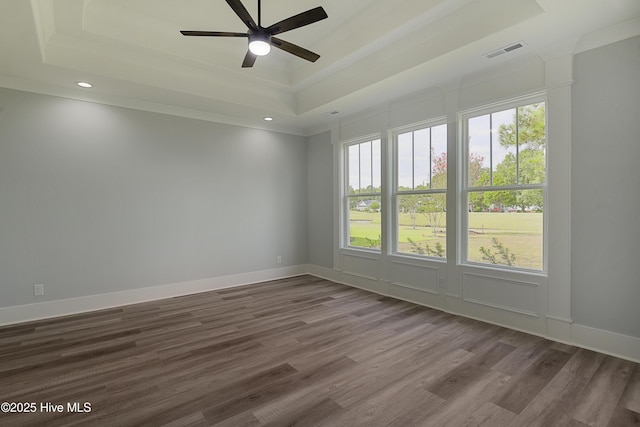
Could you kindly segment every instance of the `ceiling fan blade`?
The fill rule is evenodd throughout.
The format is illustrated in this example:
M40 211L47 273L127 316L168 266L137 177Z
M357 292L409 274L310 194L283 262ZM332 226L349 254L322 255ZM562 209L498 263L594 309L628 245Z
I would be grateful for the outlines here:
M248 37L247 33L228 32L208 31L200 31L184 30L179 32L186 36L195 36L216 37Z
M272 37L271 39L272 45L280 49L297 56L308 61L313 62L317 61L321 56L294 44L290 43L278 38Z
M249 13L240 0L225 0L234 11L237 15L245 24L249 29L257 30L258 27L253 19Z
M242 64L242 68L248 68L253 67L254 64L257 58L257 55L253 54L252 52L248 50L245 56L244 60Z
M274 35L278 34L298 28L314 23L327 18L328 16L324 9L321 7L317 7L307 11L291 17L270 26L266 30L269 34Z

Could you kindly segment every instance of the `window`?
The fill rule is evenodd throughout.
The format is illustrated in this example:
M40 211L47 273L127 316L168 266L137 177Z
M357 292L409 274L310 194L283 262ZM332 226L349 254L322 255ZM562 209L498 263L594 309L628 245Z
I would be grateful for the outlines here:
M345 211L347 216L346 239L345 246L381 250L381 211L382 207L381 188L381 139L376 139L368 141L346 145L346 170Z
M447 181L447 132L446 124L394 133L395 161L396 177L393 196L395 211L395 252L421 256L446 257L446 203Z
M543 253L544 243L544 210L546 187L546 124L545 103L540 99L526 105L515 105L508 108L473 113L463 116L464 136L464 155L462 195L463 205L463 234L464 261L476 263L493 264L539 271L544 270Z

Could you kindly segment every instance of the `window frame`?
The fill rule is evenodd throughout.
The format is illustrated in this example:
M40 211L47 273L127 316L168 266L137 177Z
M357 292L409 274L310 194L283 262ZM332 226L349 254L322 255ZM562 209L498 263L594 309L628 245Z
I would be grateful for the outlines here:
M349 202L351 198L372 197L377 197L380 201L380 209L381 213L384 208L385 180L383 174L385 158L384 157L383 142L379 133L341 142L341 148L343 163L343 176L341 188L342 193L341 202L343 227L342 227L340 248L349 250L360 251L377 254L381 254L384 246L384 219L381 220L380 229L380 249L351 245L350 236L350 215ZM349 147L368 143L372 143L378 140L380 152L380 161L379 169L380 177L380 192L360 193L353 195L349 194L350 163L349 152ZM374 174L373 161L375 156L371 155L371 187L373 188L374 182L373 178Z
M457 221L458 233L456 256L457 264L461 266L470 266L503 271L524 272L529 274L546 276L548 272L548 247L549 243L548 228L548 205L549 201L548 192L549 170L549 125L548 96L547 91L519 97L510 98L504 101L488 104L457 112L457 123L459 132L458 149L459 154L456 160L458 183L457 200L458 204ZM495 186L469 187L469 168L468 164L469 156L469 119L506 110L528 106L537 103L545 103L545 178L543 183L537 184L522 184ZM541 256L542 266L541 270L536 269L498 264L492 264L469 260L468 232L469 228L469 194L474 192L493 191L517 191L520 190L541 190L543 199L542 252Z
M432 128L444 125L447 136L445 140L447 144L447 162L449 163L448 143L449 127L446 116L442 116L395 128L389 130L389 140L391 141L392 151L391 160L388 165L391 169L392 182L389 193L391 210L391 238L390 253L395 256L402 257L433 261L446 262L448 255L447 251L443 257L413 253L399 251L399 196L408 195L416 195L443 194L446 201L448 193L452 190L448 180L446 187L441 189L415 190L415 182L413 182L413 190L409 191L399 191L399 157L398 144L399 136L410 132L414 133L418 131L429 129L430 135L429 145L431 152L432 145L431 132ZM430 158L429 168L430 184L431 182L431 160ZM447 229L447 215L445 209L445 229ZM415 164L415 153L412 153L412 163ZM415 178L415 171L413 179Z

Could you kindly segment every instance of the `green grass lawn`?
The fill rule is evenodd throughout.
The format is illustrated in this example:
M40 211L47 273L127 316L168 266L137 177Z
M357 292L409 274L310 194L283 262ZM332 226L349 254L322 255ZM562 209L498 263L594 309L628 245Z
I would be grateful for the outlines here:
M469 214L469 260L481 262L488 262L483 259L479 248L484 247L495 253L492 238L495 238L513 253L516 257L515 266L533 269L542 269L542 245L543 215L539 213L511 213L475 212ZM424 215L418 214L416 218L416 225L415 230L411 225L411 220L408 214L400 214L399 245L398 252L417 253L416 247L410 243L409 239L424 248L427 244L432 250L438 241L446 249L446 232L444 218L440 227L434 235L433 228L428 226L428 218ZM381 213L350 211L350 234L352 238L351 246L374 247L378 243L381 233Z
M541 213L513 213L491 212L474 212L469 214L469 226L470 230L478 232L490 230L494 233L500 234L500 233L535 234L541 234L543 226L542 221L543 217Z
M381 233L381 213L371 213L355 211L351 211L350 214L350 223L349 223L351 246L376 248L379 249Z

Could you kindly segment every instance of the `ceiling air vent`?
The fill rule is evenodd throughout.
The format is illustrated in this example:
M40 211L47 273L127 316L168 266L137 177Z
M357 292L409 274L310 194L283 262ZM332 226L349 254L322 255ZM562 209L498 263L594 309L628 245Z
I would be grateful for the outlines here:
M518 42L501 48L490 52L485 54L485 55L488 59L492 59L503 54L511 52L524 47L526 45L522 42Z

